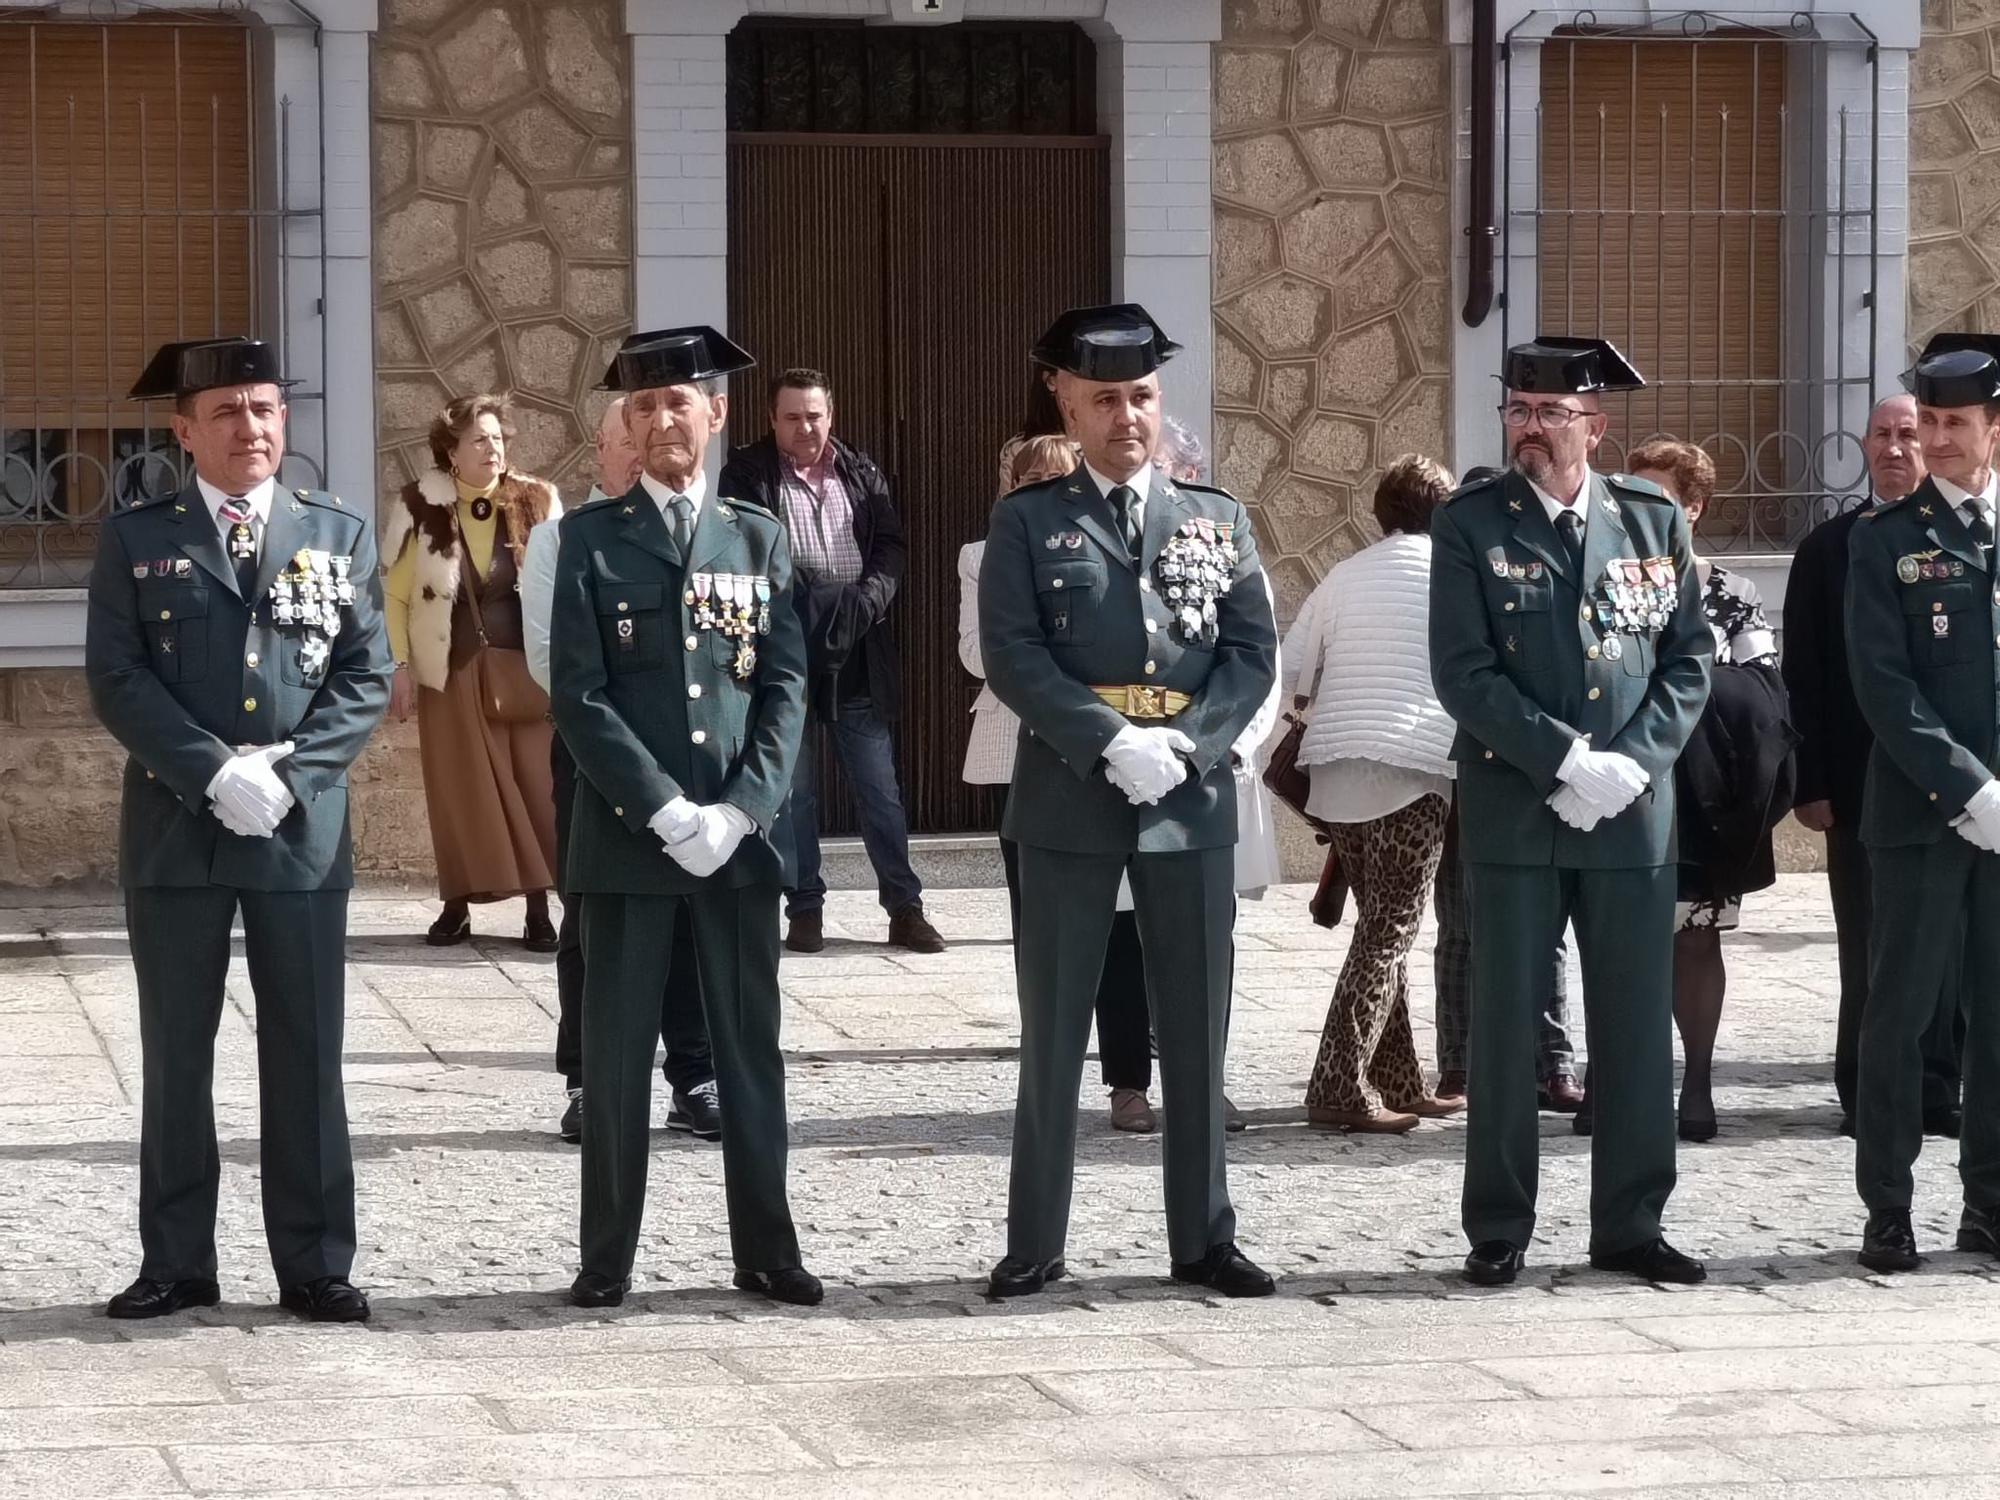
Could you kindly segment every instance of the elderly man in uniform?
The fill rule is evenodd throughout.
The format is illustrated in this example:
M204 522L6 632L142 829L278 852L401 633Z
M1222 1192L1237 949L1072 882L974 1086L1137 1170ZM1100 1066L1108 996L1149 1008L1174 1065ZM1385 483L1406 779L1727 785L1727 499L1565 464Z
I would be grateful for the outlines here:
M727 1107L722 1143L736 1287L808 1306L821 1300L821 1283L803 1268L785 1189L787 1142L778 994L780 860L768 837L793 773L803 722L804 649L790 595L791 565L782 525L770 513L708 497L703 458L728 413L722 378L754 361L713 329L692 326L633 338L616 355L604 384L626 395L626 419L644 463L630 492L578 508L561 526L551 629L551 700L557 728L578 766L564 889L581 897L584 947L581 1268L570 1293L576 1306L617 1306L628 1290L644 1210L651 1064L679 916L689 916L720 1095Z
M990 1274L992 1295L1030 1294L1064 1273L1080 1074L1121 875L1130 873L1165 1090L1165 1190L1172 1277L1233 1296L1268 1295L1274 1282L1238 1250L1225 1177L1222 1066L1230 975L1236 806L1230 747L1273 688L1277 632L1246 510L1226 492L1175 482L1152 467L1162 419L1158 367L1179 350L1139 306L1075 310L1057 320L1033 353L1038 364L1058 371L1056 392L1084 457L1076 473L1011 493L993 511L980 581L980 632L990 686L1023 723L1003 832L1019 846L1021 902L1018 951L1022 1052L1013 1141L1007 1253Z
M1872 871L1873 907L1868 998L1861 1020L1855 1112L1857 1186L1868 1213L1859 1260L1874 1271L1910 1270L1920 1261L1911 1222L1914 1165L1923 1137L1924 1040L1961 954L1965 1016L1960 1171L1964 1196L1957 1248L2000 1256L2000 1008L1994 989L2000 958L2000 785L1996 778L1996 684L2000 684L2000 591L1994 567L1995 445L2000 439L2000 337L1951 334L1934 337L1909 375L1928 477L1899 503L1877 507L1855 526L1851 535L1845 630L1854 690L1876 740L1869 757L1860 828Z
M196 476L178 492L131 507L105 520L90 585L85 671L96 715L129 752L121 807L120 868L137 989L143 1064L139 1277L106 1308L113 1319L149 1318L219 1301L215 1219L220 1181L211 1084L233 922L240 910L256 1014L260 1102L260 1172L266 1235L283 1307L314 1321L361 1322L370 1308L349 1278L356 1247L354 1180L341 1072L347 906L352 880L347 773L387 708L391 670L372 527L366 512L318 490L278 490L288 408L275 350L257 340L226 338L163 346L130 394L130 400L175 400L172 426Z
M1432 519L1431 654L1437 696L1456 722L1460 830L1474 940L1468 1141L1462 1204L1468 1281L1496 1286L1516 1279L1534 1228L1538 1170L1535 1047L1553 952L1567 921L1576 929L1592 1063L1591 1265L1661 1282L1700 1282L1705 1270L1661 1237L1661 1212L1676 1180L1670 1013L1676 852L1673 767L1705 704L1714 643L1701 610L1687 521L1659 488L1624 475L1596 476L1587 465L1607 429L1598 393L1641 388L1639 376L1605 340L1544 338L1507 351L1502 410L1511 468L1500 477L1461 489Z

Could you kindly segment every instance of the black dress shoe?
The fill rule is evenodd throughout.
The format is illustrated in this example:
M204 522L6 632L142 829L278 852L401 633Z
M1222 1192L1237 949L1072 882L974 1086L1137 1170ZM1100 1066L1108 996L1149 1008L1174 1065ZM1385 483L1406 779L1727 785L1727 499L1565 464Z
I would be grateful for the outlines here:
M555 953L560 945L557 930L546 914L538 916L532 914L524 921L523 946L527 951L537 953Z
M1980 1253L2000 1259L2000 1209L1977 1209L1967 1205L1963 1209L1956 1239L1956 1248L1961 1251Z
M1494 1240L1477 1244L1466 1257L1462 1274L1466 1281L1479 1286L1500 1286L1512 1284L1525 1265L1525 1251L1508 1241Z
M1927 1135L1959 1140L1962 1130L1962 1107L1954 1104L1925 1111L1923 1118L1923 1132Z
M426 931L425 942L431 946L450 946L466 941L472 934L469 912L462 908L455 910L448 906Z
M1632 1275L1651 1282L1671 1284L1698 1284L1706 1281L1706 1270L1702 1263L1677 1251L1663 1238L1657 1238L1649 1243L1616 1252L1593 1252L1588 1259L1591 1266L1600 1270Z
M281 1288L280 1306L318 1323L358 1323L367 1321L371 1313L367 1298L344 1277L329 1276L291 1287Z
M1851 1139L1855 1138L1856 1132L1854 1117L1851 1111L1843 1111L1837 1125L1837 1135Z
M569 1292L572 1305L583 1308L615 1307L621 1305L630 1287L630 1277L615 1279L585 1270L576 1277Z
M558 1132L564 1142L573 1144L581 1142L583 1129L582 1112L582 1090L578 1088L569 1090L568 1103L559 1123Z
M176 1281L160 1281L140 1276L124 1291L111 1297L106 1308L106 1315L113 1319L145 1319L169 1315L189 1307L210 1307L219 1304L219 1287L215 1280L195 1279Z
M1059 1257L1046 1262L1036 1262L1009 1255L995 1265L989 1276L988 1295L995 1298L1009 1298L1039 1293L1047 1282L1062 1279L1066 1274L1065 1261Z
M1917 1251L1909 1210L1872 1210L1869 1215L1864 1232L1862 1248L1857 1258L1864 1267L1879 1272L1912 1271L1920 1264L1920 1257Z
M733 1283L738 1289L759 1294L771 1300L798 1306L816 1306L823 1300L824 1290L821 1280L799 1266L762 1272L739 1268L734 1274Z
M1677 1121L1677 1135L1680 1140L1692 1143L1705 1143L1715 1138L1719 1128L1716 1114L1710 1113L1705 1116L1682 1115Z
M1226 1242L1212 1247L1202 1261L1172 1264L1171 1277L1180 1282L1205 1285L1227 1297L1259 1297L1274 1294L1275 1279L1246 1257L1233 1242Z
M824 949L823 918L819 911L799 913L790 917L783 945L790 951L802 953L815 953Z
M722 1135L722 1120L715 1080L710 1080L685 1091L674 1088L665 1124L671 1130L692 1134L695 1138L706 1141L720 1140Z

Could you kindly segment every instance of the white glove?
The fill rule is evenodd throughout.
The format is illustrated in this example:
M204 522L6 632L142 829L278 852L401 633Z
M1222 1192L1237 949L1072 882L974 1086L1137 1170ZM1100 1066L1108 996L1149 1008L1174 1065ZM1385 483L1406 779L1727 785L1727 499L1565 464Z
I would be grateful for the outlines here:
M1970 843L1986 852L2000 853L2000 781L1990 780L1968 800L1962 816L1952 823L1953 828Z
M1189 768L1182 754L1194 752L1195 744L1184 732L1169 728L1144 728L1128 724L1116 734L1104 752L1107 778L1135 805L1154 804L1185 779Z
M1580 738L1574 742L1557 774L1559 779L1574 790L1604 817L1615 816L1623 812L1650 783L1650 775L1630 757L1614 752L1603 752L1590 750L1586 740Z
M218 771L206 790L217 816L228 830L241 836L270 837L296 801L272 770L274 763L293 753L294 745L289 741L274 745L239 750Z
M700 807L684 796L678 796L658 810L649 820L648 826L667 848L697 831L700 819Z
M1603 815L1572 786L1564 783L1548 800L1548 804L1563 822L1582 832L1590 832L1602 819Z
M667 844L667 853L689 873L700 879L712 875L728 862L745 836L755 826L748 815L731 803L698 806L695 826L684 836Z

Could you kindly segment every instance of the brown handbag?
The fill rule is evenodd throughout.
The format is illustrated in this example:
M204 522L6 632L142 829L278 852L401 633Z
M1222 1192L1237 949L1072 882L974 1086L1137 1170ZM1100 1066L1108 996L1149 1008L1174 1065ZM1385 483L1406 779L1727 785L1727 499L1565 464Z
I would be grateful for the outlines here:
M1273 749L1263 774L1265 783L1272 793L1322 835L1326 832L1325 825L1306 811L1311 788L1308 768L1297 764L1307 723L1304 715L1288 712L1284 716L1288 726L1286 733Z
M483 713L488 720L506 723L537 722L547 717L550 706L548 697L529 672L524 651L486 645L479 651L476 661Z

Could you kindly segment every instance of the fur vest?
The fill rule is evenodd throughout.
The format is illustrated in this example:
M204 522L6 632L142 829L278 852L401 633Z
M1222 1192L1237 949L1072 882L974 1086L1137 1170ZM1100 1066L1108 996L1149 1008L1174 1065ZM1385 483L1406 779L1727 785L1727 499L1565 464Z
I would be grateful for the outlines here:
M433 469L401 491L383 524L382 553L385 569L394 566L407 546L417 547L408 622L412 670L418 685L440 691L445 687L451 647L453 610L460 591L463 548L457 518L458 492L448 473ZM523 560L529 531L550 514L557 493L548 482L509 471L503 475L493 499L499 516L495 545L509 548L518 571Z

